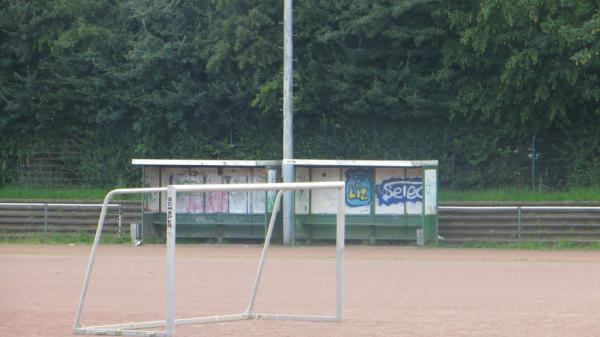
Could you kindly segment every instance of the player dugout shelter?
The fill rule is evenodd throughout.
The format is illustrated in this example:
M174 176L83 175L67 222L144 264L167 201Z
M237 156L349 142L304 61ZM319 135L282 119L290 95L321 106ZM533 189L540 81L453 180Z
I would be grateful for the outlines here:
M286 160L287 164L295 165L295 182L344 181L346 185L345 192L346 218L346 239L367 240L372 243L378 240L407 241L417 240L417 230L422 230L424 241L435 241L437 237L437 176L438 162L434 160L420 161L325 160ZM177 238L222 239L263 239L275 192L243 191L239 192L211 192L178 194L177 207ZM175 160L133 159L131 164L142 167L143 187L163 187L172 184L211 184L280 182L281 161L212 160ZM304 190L295 192L293 241L335 240L336 192L327 190ZM164 193L147 194L143 199L141 232L143 238L165 236L166 209ZM282 233L280 220L273 235L275 239L281 239Z

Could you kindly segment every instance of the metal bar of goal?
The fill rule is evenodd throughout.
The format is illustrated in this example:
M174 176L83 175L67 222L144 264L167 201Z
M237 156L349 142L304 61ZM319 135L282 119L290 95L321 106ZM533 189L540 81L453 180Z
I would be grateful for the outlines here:
M345 245L345 182L338 182L275 183L251 184L180 185L169 185L168 187L119 189L110 191L105 197L81 292L80 299L72 329L73 334L170 337L174 335L176 325L184 325L252 319L276 320L315 321L343 321L344 293L344 270L343 265ZM266 236L248 306L241 314L224 315L178 319L175 318L175 256L176 234L176 192L207 192L258 191L279 190L268 227ZM167 312L165 320L83 327L80 323L90 278L102 232L108 204L113 196L119 194L133 194L163 192L167 191L167 287L166 291L167 303ZM282 192L300 190L305 189L337 189L336 250L336 313L332 316L274 314L255 313L253 310L273 230L275 219L280 206ZM165 327L165 331L144 331L136 329L156 328Z

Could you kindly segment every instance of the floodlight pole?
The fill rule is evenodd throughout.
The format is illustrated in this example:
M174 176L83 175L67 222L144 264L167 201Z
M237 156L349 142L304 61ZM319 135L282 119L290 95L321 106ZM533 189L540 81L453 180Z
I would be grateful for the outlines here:
M294 171L293 164L286 162L287 159L293 159L293 63L293 42L292 38L293 26L293 0L284 0L284 63L283 86L283 154L282 175L284 184L294 182ZM294 241L293 233L294 231L294 191L286 191L283 196L283 245L293 245Z

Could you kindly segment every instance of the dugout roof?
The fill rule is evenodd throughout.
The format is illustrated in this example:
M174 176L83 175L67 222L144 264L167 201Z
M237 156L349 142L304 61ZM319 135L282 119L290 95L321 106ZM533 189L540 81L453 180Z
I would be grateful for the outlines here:
M414 161L400 160L324 160L302 159L290 159L282 161L285 164L292 164L296 166L312 166L325 167L329 166L338 167L413 167L427 167L438 166L438 160L418 160Z
M196 166L215 167L256 167L279 166L281 165L281 161L272 160L268 161L240 160L195 160L173 159L132 159L132 164L142 166L165 166L182 167L191 166L198 167Z

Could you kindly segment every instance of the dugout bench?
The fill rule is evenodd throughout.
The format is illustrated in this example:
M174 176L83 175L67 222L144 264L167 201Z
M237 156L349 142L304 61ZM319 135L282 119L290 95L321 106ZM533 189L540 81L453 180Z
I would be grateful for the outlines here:
M438 162L434 160L422 161L321 160L286 160L294 166L295 182L346 181L346 239L374 243L378 241L417 241L420 232L423 242L436 241L438 236L437 223L437 176ZM212 192L199 195L192 194L179 196L177 201L178 223L177 238L214 239L221 243L225 239L247 239L260 240L264 238L265 230L275 195L262 192ZM175 184L254 183L280 181L281 161L186 160L133 159L132 164L142 167L143 187L157 187ZM295 191L293 240L308 242L335 239L335 192L324 190L307 191ZM142 208L142 238L163 237L165 232L165 193L155 193L144 196ZM281 220L277 219L273 240L282 240Z

